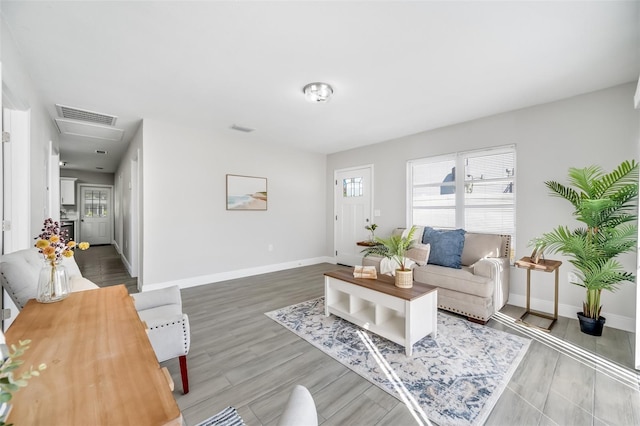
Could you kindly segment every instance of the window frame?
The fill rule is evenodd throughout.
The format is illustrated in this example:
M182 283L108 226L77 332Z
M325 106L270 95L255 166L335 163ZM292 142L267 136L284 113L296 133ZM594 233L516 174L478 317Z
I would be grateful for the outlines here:
M442 186L442 182L437 182L414 185L414 167L437 162L453 161L457 170L465 170L467 158L488 155L498 155L504 153L513 153L513 176L506 178L500 178L480 179L484 182L500 182L504 180L513 181L512 191L513 195L512 203L499 204L498 207L513 208L513 232L501 231L499 232L511 235L511 247L515 247L516 231L517 185L517 152L515 144L458 152L415 159L407 161L406 202L406 222L408 228L413 225L414 210L422 208L414 206L414 188ZM487 208L482 206L466 207L465 202L466 186L478 181L478 179L468 179L463 172L464 179L455 179L455 201L454 205L455 225L450 229L466 228L465 211L469 209ZM482 232L484 231L470 228L469 232ZM429 224L418 224L422 226L429 226ZM509 256L513 258L513 249ZM443 206L434 208L446 208Z

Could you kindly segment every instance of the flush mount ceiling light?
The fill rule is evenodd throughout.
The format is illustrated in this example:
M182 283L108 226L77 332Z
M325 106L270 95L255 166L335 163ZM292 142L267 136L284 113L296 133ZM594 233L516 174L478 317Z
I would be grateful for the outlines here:
M307 101L315 103L323 103L328 101L333 93L333 89L329 84L320 82L316 82L314 83L310 83L304 86L303 91L307 100Z

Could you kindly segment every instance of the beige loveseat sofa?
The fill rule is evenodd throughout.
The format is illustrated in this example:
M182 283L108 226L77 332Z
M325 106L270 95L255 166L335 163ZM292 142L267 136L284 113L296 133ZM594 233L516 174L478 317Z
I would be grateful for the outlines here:
M471 321L486 323L492 315L507 303L509 292L509 267L510 235L487 234L466 232L464 236L464 243L461 254L460 269L432 264L417 264L413 266L414 276L415 281L438 287L438 308L466 316ZM381 258L374 256L363 257L363 265L375 266L379 273ZM419 245L423 240L424 227L417 227L414 238ZM403 232L404 228L399 228L393 232ZM436 246L430 249L437 250Z

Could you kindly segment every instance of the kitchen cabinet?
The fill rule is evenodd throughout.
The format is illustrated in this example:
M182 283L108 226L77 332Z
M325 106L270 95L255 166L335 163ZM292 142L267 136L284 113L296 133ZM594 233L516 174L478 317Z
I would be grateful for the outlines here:
M60 177L60 187L61 205L75 205L75 184L76 178Z

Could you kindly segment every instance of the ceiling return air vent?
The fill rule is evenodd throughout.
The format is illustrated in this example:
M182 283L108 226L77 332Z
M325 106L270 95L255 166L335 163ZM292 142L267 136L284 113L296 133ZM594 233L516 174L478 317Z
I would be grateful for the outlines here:
M74 136L91 138L114 141L121 141L123 137L124 131L115 127L114 126L118 116L103 114L56 104L56 109L60 118L55 119L56 124L61 134Z
M99 113L56 104L56 109L58 113L59 117L74 120L99 124L109 126L115 126L117 116Z

